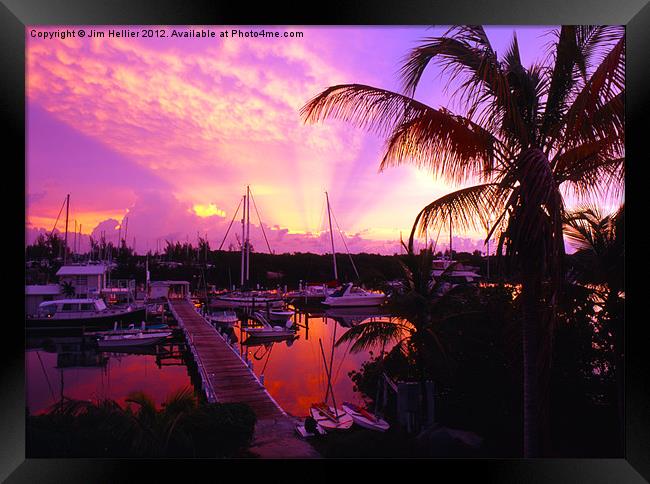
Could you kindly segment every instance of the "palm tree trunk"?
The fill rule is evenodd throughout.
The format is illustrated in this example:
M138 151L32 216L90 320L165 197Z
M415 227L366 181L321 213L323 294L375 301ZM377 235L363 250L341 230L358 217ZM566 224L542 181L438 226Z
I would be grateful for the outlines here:
M610 332L612 333L614 345L614 375L616 387L616 394L619 429L619 442L618 449L621 456L625 453L625 435L624 431L625 421L624 394L624 319L621 311L619 299L619 290L616 284L608 284L610 288L605 305L605 309Z
M540 392L538 364L539 360L540 334L540 321L539 298L541 287L538 279L525 273L522 288L522 346L523 368L523 454L526 458L539 456L540 450Z

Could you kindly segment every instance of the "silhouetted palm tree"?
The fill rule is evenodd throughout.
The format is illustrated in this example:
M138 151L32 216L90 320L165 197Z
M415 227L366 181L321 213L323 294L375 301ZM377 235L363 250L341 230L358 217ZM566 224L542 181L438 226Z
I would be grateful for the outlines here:
M385 135L387 144L380 168L407 163L430 169L432 173L456 185L479 181L476 185L464 187L429 204L418 214L411 235L411 246L415 230L447 223L450 216L459 229L488 229L499 234L498 253L505 255L512 269L519 269L522 285L522 343L524 366L524 456L540 454L541 401L550 362L550 348L557 291L562 277L564 192L573 191L578 198L591 199L604 194L622 194L624 171L624 77L625 43L623 26L566 26L554 31L555 39L548 47L548 60L528 67L522 66L517 36L500 59L481 26L452 27L444 36L426 39L410 52L402 67L403 93L398 93L361 84L336 85L328 88L305 105L301 112L307 122L318 122L330 117L345 120ZM445 108L435 109L413 99L423 73L431 61L437 63L458 88L454 94L464 112L459 115ZM543 287L550 289L542 300Z
M604 332L612 342L614 357L614 372L617 385L617 398L619 418L619 424L621 431L621 450L623 443L624 409L623 395L624 391L624 315L624 204L616 212L603 216L597 207L585 207L566 214L565 235L578 248L573 257L573 276L577 282L591 286L601 302L598 320Z
M463 292L463 287L446 292L442 297L436 297L445 278L454 268L455 264L450 265L437 280L432 275L433 250L429 246L417 255L410 251L399 260L403 272L405 284L403 290L393 295L389 304L391 313L396 315L388 320L370 320L354 326L340 337L336 345L351 342L350 352L359 352L373 348L391 346L385 358L401 357L412 364L415 371L410 377L421 383L421 415L426 418L428 407L426 381L447 373L447 358L444 342L439 333L439 328L444 325L454 326L454 321L459 321L476 312L462 309L453 301L456 295Z
M70 282L69 281L65 281L60 284L63 295L67 297L74 297L76 292L74 285Z

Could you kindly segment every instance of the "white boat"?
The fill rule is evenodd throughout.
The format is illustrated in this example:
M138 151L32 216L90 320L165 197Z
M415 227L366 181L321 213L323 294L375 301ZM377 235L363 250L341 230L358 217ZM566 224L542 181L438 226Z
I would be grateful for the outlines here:
M206 316L206 319L210 322L216 324L233 324L238 321L238 317L235 311L217 311L219 312L214 312Z
M37 316L26 316L27 327L53 327L61 325L82 327L94 325L99 326L103 325L108 326L115 321L141 321L146 315L144 306L138 307L132 306L108 308L102 299L80 298L76 299L60 299L42 302L39 306Z
M115 324L113 331L94 332L89 334L97 336L97 344L99 348L108 348L150 345L163 340L172 334L172 330L146 329L144 321L139 329L131 325L126 329L118 329Z
M286 293L284 297L289 303L297 307L302 307L312 305L317 305L325 299L329 295L337 288L331 288L324 284L317 285L315 284L307 284L303 289L302 287L297 290Z
M269 320L274 321L285 323L289 322L291 318L294 314L294 312L286 309L278 308L280 309L270 309L269 314Z
M443 294L460 285L474 285L478 283L482 276L477 273L477 269L473 267L465 266L462 263L446 259L438 259L433 261L432 266L432 275L438 286L438 294Z
M390 425L384 420L362 408L352 403L344 402L342 405L342 409L351 416L355 424L371 430L375 430L383 432L389 429Z
M339 409L335 410L334 407L322 403L320 404L312 404L310 411L311 416L316 420L317 424L327 431L346 430L350 429L353 423L352 417L343 410Z
M152 333L142 332L130 333L107 335L99 337L97 344L99 348L109 348L133 346L144 346L153 344L163 340L172 334L172 331Z
M250 234L250 210L251 202L255 203L249 186L246 186L246 192L242 198L243 205L242 214L241 253L240 282L240 290L227 292L214 297L210 303L210 307L223 308L257 309L278 308L283 307L283 300L280 294L276 291L267 291L259 290L259 285L257 286L258 290L252 290L250 283L250 255L251 251ZM256 207L254 208L258 216L258 220L263 231L263 225ZM239 211L239 205L233 216L233 222ZM230 226L223 240L225 241L230 229ZM272 253L269 245L269 253Z
M215 297L209 305L214 308L228 308L251 309L279 308L283 307L283 301L280 296L261 291L235 291Z
M292 324L289 320L285 326L272 326L263 313L258 311L253 314L254 318L259 325L259 326L242 327L242 331L246 332L251 337L261 338L266 337L270 337L291 336L295 334L295 330L291 329Z
M331 307L354 306L379 306L385 301L386 295L382 292L371 292L355 286L351 283L347 283L329 296L323 301L323 304Z

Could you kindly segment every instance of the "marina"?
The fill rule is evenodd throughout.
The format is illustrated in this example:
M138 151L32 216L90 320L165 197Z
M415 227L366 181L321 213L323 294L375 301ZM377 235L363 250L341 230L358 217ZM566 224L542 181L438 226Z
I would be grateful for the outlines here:
M624 456L625 175L624 171L625 29L615 25L385 27L305 28L311 41L302 43L286 29L271 29L265 42L169 42L156 36L114 39L114 28L93 27L91 45L46 36L47 26L36 27L26 41L27 144L24 277L27 458L222 458L615 457ZM385 69L401 55L398 70Z

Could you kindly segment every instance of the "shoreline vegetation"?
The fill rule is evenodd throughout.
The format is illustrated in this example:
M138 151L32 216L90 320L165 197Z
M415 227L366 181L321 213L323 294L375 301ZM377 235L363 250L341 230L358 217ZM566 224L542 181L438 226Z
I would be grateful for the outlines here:
M127 457L149 458L154 457L248 457L246 450L251 441L256 421L255 413L246 405L239 403L210 404L196 397L192 388L183 388L172 394L157 408L152 398L140 391L129 395L125 407L110 399L95 401L74 400L65 398L55 404L45 413L26 416L27 457L67 458L72 457L104 457L108 458Z

